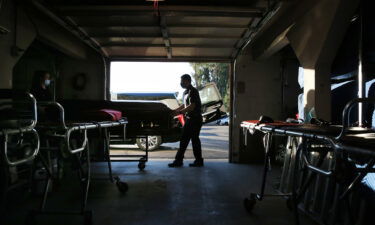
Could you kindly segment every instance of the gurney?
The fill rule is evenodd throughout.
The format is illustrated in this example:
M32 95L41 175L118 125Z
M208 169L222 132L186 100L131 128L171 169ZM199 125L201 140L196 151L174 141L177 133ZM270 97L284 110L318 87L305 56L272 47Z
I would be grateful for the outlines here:
M16 188L29 184L32 163L38 155L39 149L39 136L35 129L36 123L37 123L36 100L31 94L23 92L6 89L0 89L0 137L1 141L0 154L0 214L5 215L4 211L8 192Z
M111 162L109 156L109 140L108 129L115 127L123 127L124 135L127 122L126 118L117 118L113 121L70 122L66 122L64 109L59 103L53 102L39 102L38 106L45 114L43 120L37 124L37 129L40 134L42 142L41 146L40 161L47 173L47 180L44 188L42 201L38 210L32 211L29 216L28 220L30 224L35 224L35 215L40 214L76 214L83 215L85 220L85 224L92 224L92 212L86 209L88 194L91 178L91 168L90 151L88 141L88 131L93 130L100 130L105 140L104 152L108 164L109 180L116 183L119 191L124 192L128 191L128 186L125 182L121 182L119 178L112 175L112 171ZM56 211L46 210L46 203L48 194L52 180L59 179L51 164L51 157L55 157L59 160L69 160L77 171L82 192L81 207L80 211Z
M329 221L323 221L322 218L316 218L321 224L330 223L337 223L339 218L339 207L341 202L346 199L351 192L356 188L367 174L374 171L374 151L375 141L373 141L375 133L372 129L357 127L349 127L348 121L350 109L357 103L362 102L374 102L374 99L357 99L348 103L343 112L343 126L326 125L300 124L293 124L282 122L260 124L258 121L244 121L240 126L247 131L254 132L257 130L265 133L265 153L266 159L264 167L264 174L260 194L251 193L249 198L244 199L245 208L250 212L258 200L262 200L264 193L265 181L269 163L269 156L268 154L273 135L279 135L288 136L288 141L293 142L297 149L296 156L293 163L293 177L291 181L292 185L291 193L285 194L289 197L289 207L294 209L296 217L296 222L298 223L297 205L302 199L307 189L311 186L316 175L332 178L340 187L333 191L335 194L332 200L332 205L329 205L327 199L323 198L322 209L323 213L330 212ZM361 157L366 158L365 166L361 168L353 166L353 161ZM328 156L334 160L333 165L323 166L324 159ZM310 161L308 155L313 152L318 153L316 160ZM301 170L306 170L303 175L298 174ZM289 143L289 147L294 144ZM325 190L325 194L329 192Z
M264 159L263 172L260 190L259 193L251 193L249 197L244 199L244 206L247 211L250 212L252 211L257 201L262 201L265 196L282 197L287 197L287 203L289 208L293 208L291 198L288 198L293 195L291 193L269 194L265 195L265 191L266 185L267 175L270 168L271 154L271 149L273 137L275 135L275 130L284 127L289 127L298 126L301 124L295 123L289 123L281 121L270 122L266 123L262 123L258 120L251 120L249 121L243 121L240 126L242 127L244 131L243 133L245 136L244 141L247 146L247 133L253 134L257 131L261 131L264 135L263 139L264 151Z
M86 115L89 110L89 112L98 108L111 109L121 112L127 117L129 123L126 128L126 141L123 137L123 131L119 128L115 128L109 133L110 144L113 145L121 144L122 145L127 143L133 139L140 139L146 147L143 152L134 152L123 151L123 149L118 146L111 149L111 153L110 157L113 162L138 162L138 167L141 171L146 167L146 163L148 160L148 148L149 144L146 145L146 141L149 141L149 136L154 135L161 135L161 131L168 122L163 120L159 120L160 116L159 114L155 114L153 107L148 104L143 104L128 102L104 101L94 101L72 100L65 100L60 103L67 109L75 109L73 110L67 110L66 115L70 118L75 118L78 114L78 119L82 119L80 115ZM92 151L92 161L103 161L105 157L99 152ZM90 146L96 145L100 145L104 144L90 138ZM162 110L165 108L159 109L157 110Z

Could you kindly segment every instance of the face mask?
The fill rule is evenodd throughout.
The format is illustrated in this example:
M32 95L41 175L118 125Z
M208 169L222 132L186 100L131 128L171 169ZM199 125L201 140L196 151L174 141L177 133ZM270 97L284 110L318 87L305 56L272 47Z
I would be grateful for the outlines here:
M49 86L51 82L52 81L48 79L46 80L45 81L45 86Z

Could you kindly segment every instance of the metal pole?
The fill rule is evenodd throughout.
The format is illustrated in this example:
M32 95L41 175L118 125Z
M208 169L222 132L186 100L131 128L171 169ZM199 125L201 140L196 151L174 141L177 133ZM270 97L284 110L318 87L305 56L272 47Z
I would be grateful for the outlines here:
M366 79L365 74L363 70L363 3L361 0L360 4L359 21L359 52L359 56L358 77L358 98L362 98L366 97L366 92L365 94L366 86ZM362 103L359 103L358 108L358 115L359 127L363 126L363 120L364 122L363 116L363 112L364 112Z

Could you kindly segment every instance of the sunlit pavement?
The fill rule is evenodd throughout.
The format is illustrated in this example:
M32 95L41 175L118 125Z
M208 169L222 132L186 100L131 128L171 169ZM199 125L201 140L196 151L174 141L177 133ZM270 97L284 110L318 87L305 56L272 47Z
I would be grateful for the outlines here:
M202 144L203 157L209 159L224 159L228 158L229 141L228 137L229 131L229 127L225 126L207 125L202 128L200 136ZM174 143L167 143L163 144L160 148L149 153L150 158L174 158L179 146L179 142ZM138 154L142 153L137 147L136 145L121 145L119 146L112 146L112 150L116 150L110 154ZM185 158L190 159L194 158L193 157L191 142L186 152Z

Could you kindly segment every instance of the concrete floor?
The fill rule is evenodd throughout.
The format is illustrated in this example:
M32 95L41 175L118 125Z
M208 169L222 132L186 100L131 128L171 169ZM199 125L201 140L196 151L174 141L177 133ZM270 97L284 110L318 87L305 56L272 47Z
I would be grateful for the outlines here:
M204 158L209 159L228 159L229 139L229 127L227 126L205 125L201 131L200 137L202 145L202 153ZM166 143L162 144L159 149L150 152L150 157L154 159L169 159L174 158L177 151L179 147L179 141L174 143ZM110 154L124 154L129 155L142 153L136 145L116 145L111 147L114 151ZM185 154L185 159L194 159L191 142Z
M114 173L129 184L129 192L125 194L120 194L115 185L105 181L93 181L90 190L88 208L93 210L94 216L94 224L117 225L197 225L201 224L210 225L231 224L242 225L293 225L293 214L287 209L284 198L269 198L257 204L252 215L247 213L243 206L243 199L252 191L257 191L259 187L261 167L248 165L231 164L224 160L207 160L205 168L190 168L186 166L181 168L167 168L167 160L158 159L148 162L145 171L139 171L136 163L114 163ZM25 193L21 194L13 193L13 201L8 208L7 219L4 224L8 225L19 224L24 224L27 211L37 206L40 198L32 197ZM79 208L79 191L78 184L67 178L51 195L49 206L63 208ZM82 218L78 216L38 216L38 224L44 225L59 224L70 225L82 224ZM107 169L104 163L98 163L93 166L94 176L105 176ZM277 181L277 173L273 173L269 181L268 191L271 192L272 188ZM312 223L309 221L303 221L303 225ZM186 163L192 162L189 159Z

